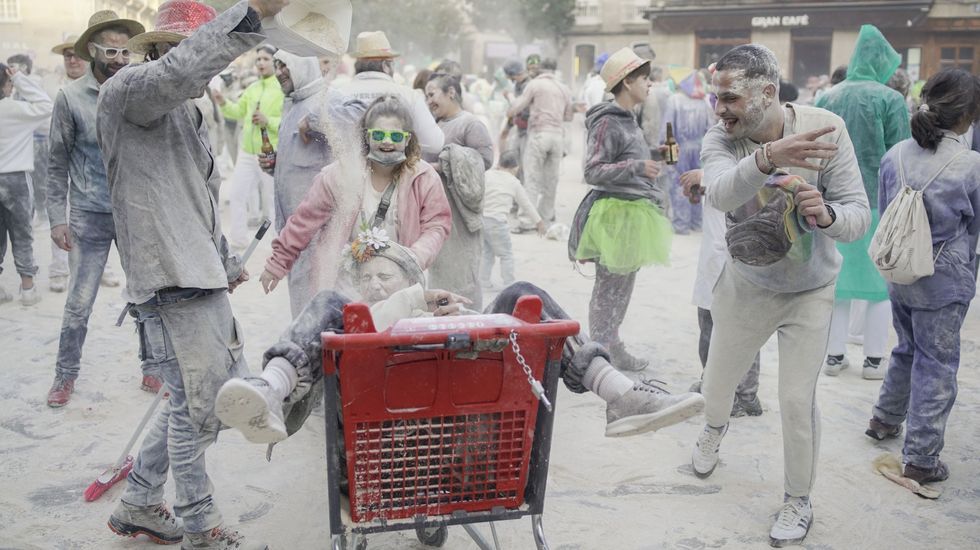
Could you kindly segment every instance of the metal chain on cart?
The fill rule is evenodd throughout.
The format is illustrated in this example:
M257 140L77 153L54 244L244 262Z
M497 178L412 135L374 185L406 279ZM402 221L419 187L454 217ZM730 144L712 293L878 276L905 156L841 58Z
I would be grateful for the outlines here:
M526 376L532 392L538 400L542 402L546 409L550 412L552 411L552 405L545 394L544 388L540 382L534 378L532 371L530 367L521 353L519 345L517 341L518 336L516 330L512 330L509 335L510 342L518 362L521 366Z

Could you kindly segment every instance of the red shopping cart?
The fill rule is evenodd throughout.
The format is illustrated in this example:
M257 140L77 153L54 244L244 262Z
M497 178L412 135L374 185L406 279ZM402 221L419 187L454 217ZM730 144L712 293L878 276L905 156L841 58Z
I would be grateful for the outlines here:
M565 338L579 332L578 322L563 320L541 322L542 301L534 295L519 298L512 315L500 314L403 319L383 333L376 333L369 309L363 304L348 304L344 310L345 334L322 334L331 543L334 550L366 549L368 534L413 529L422 543L438 547L446 542L449 525L461 525L482 550L493 548L474 526L489 522L495 546L498 542L493 522L531 516L533 537L539 550L548 548L542 528L543 511L560 360ZM348 496L350 527L341 520L342 491Z

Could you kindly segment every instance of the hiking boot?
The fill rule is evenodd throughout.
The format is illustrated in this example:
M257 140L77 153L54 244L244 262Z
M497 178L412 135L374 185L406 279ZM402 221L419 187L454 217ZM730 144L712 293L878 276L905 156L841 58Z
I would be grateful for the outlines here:
M824 365L824 374L830 376L837 376L841 371L846 369L850 366L849 361L844 355L828 355Z
M163 381L158 377L154 375L143 375L140 388L142 390L154 394L158 393L163 385Z
M52 276L49 280L49 288L51 292L59 293L64 292L67 288L68 280L68 276Z
M611 358L610 362L617 370L634 372L644 370L649 364L649 360L638 358L632 355L627 351L624 343L620 341L609 346L608 350Z
M902 432L902 428L901 424L895 425L888 424L882 421L878 417L873 417L869 422L869 427L865 432L866 435L876 440L881 441L887 439L896 438L900 436Z
M116 508L111 515L108 522L108 528L120 536L133 537L144 534L157 544L176 544L181 542L185 534L181 521L174 516L164 503L143 507L133 505L120 501Z
M903 474L905 478L912 479L920 484L945 481L949 476L949 471L947 465L939 460L936 467L932 468L923 468L910 464L905 465Z
M866 380L882 380L884 376L885 367L884 369L881 365L882 358L875 358L867 357L864 361L862 371L862 378Z
M33 306L41 301L41 295L37 291L36 285L28 289L21 288L19 297L20 301L23 306Z
M783 505L770 532L770 546L775 547L782 547L801 542L806 536L813 520L812 507L808 497L792 497L786 496Z
M731 417L760 416L763 412L762 405L757 395L753 395L751 399L744 399L738 396L737 395L730 415Z
M727 432L728 424L717 429L706 424L698 439L692 457L692 465L694 473L697 477L704 479L711 475L716 467L719 459L719 452L720 444L724 436Z
M181 546L181 550L268 550L268 545L262 542L248 541L239 532L220 526L203 533L193 533L185 532Z
M688 393L673 395L649 381L644 380L634 384L634 386L619 398L607 404L606 416L607 418L606 437L618 437L636 435L660 429L680 422L700 413L704 406L704 399L700 394Z
M215 407L215 413L222 422L231 427L240 430L249 442L265 444L283 441L288 437L283 418L282 402L273 395L266 380L254 377L245 379L241 378L234 378L225 383L218 392Z
M74 389L74 380L68 380L60 378L56 378L48 393L47 400L47 406L54 408L59 408L65 406L69 401Z

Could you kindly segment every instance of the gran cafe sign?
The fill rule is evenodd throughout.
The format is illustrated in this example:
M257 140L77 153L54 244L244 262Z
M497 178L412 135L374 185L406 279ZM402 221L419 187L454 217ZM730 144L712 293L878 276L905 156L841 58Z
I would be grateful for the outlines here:
M809 15L805 14L801 15L767 16L757 16L751 18L751 27L756 28L787 27L803 27L809 25Z

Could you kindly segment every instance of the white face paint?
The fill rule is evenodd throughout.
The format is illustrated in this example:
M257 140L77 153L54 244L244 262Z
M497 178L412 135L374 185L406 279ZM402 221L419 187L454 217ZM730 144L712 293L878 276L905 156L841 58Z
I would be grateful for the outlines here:
M386 299L399 290L410 287L409 280L404 271L398 264L388 258L378 256L365 261L358 270L358 289L363 299L371 305Z
M743 70L726 70L716 72L713 77L713 84L717 91L718 98L714 112L721 120L727 133L735 138L742 138L751 135L762 126L767 108L771 105L773 98L764 93L767 86L772 86L772 83L763 77L745 78Z

